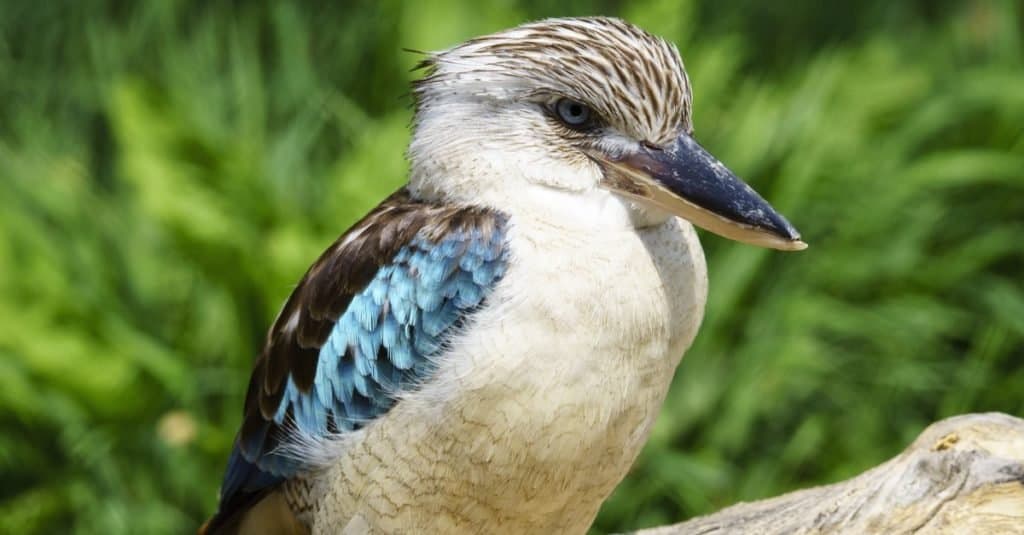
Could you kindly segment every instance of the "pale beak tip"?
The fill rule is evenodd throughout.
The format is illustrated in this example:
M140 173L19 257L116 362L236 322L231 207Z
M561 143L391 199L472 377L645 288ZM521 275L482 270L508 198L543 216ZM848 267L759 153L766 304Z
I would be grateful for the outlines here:
M785 251L800 251L805 249L809 246L801 239L801 235L797 229L782 216L772 211L764 226L777 236L780 242L776 248Z
M793 240L781 240L776 238L757 243L758 245L782 251L793 252L805 250L808 246L808 244L798 238Z

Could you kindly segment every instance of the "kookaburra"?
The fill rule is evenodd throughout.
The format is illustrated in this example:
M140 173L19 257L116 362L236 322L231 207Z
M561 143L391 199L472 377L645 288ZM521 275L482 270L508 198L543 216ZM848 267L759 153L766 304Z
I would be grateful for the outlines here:
M250 379L242 420L221 488L219 509L201 533L253 533L585 533L605 499L625 475L648 437L679 361L693 340L704 313L707 279L704 255L692 224L734 240L785 251L805 248L795 228L693 139L691 86L675 46L619 19L595 17L543 20L478 38L425 57L423 77L414 84L415 111L408 182L337 239L308 270L271 327Z

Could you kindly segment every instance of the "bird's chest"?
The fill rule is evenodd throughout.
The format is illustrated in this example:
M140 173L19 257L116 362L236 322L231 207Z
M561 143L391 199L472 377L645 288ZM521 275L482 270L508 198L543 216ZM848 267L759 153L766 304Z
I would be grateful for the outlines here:
M436 378L415 394L404 399L349 452L337 469L347 493L340 517L357 517L384 531L403 531L415 525L445 532L479 532L482 526L503 526L507 532L573 532L588 527L599 506L625 474L646 439L680 357L692 341L702 316L706 285L703 256L691 226L674 220L652 231L586 239L550 229L519 227L509 236L512 256L505 279L440 361Z
M680 358L693 339L701 319L706 292L704 260L692 226L673 219L659 228L583 239L571 233L525 228L512 235L513 260L499 302L478 320L486 335L468 351L467 395L457 404L468 421L483 423L491 432L472 447L473 456L506 476L500 487L503 493L518 484L520 499L536 493L535 508L593 502L598 505L622 478L646 440Z
M478 320L486 336L467 362L477 370L470 382L482 399L474 413L496 404L505 417L493 419L495 428L504 427L509 436L524 446L536 446L526 453L568 464L582 461L581 448L603 448L609 443L629 451L633 440L641 440L647 435L641 427L651 419L682 352L678 342L700 316L682 317L673 314L673 307L689 298L668 281L694 278L693 272L678 264L682 257L661 262L640 234L625 233L584 240L570 233L524 229L513 237L513 262L495 307ZM535 436L544 438L538 443L530 443ZM515 396L501 391L514 388Z

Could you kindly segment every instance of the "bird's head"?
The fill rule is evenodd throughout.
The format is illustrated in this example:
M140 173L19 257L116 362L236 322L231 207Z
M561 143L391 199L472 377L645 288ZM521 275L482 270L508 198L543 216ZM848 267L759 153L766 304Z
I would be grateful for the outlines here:
M601 229L620 224L644 227L674 215L727 238L776 249L795 250L806 248L795 228L758 195L694 140L691 116L691 88L676 46L621 20L609 18L547 19L471 40L447 50L431 54L422 64L427 74L413 85L417 111L409 154L412 167L410 187L419 195L487 205L511 211L522 210Z

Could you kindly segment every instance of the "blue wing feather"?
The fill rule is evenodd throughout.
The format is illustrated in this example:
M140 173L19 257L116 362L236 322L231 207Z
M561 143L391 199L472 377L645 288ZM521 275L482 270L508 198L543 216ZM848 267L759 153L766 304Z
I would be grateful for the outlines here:
M315 322L307 332L324 334L316 354L315 370L296 375L300 363L288 354L305 355L300 337L270 338L252 379L246 405L246 419L230 458L221 491L221 508L210 524L214 526L251 505L253 497L304 470L303 462L282 450L281 443L300 435L313 438L357 430L389 411L403 393L429 379L434 363L451 334L485 299L505 273L507 262L503 217L496 213L467 208L449 208L412 201L404 190L385 203L395 201L379 217L421 217L421 221L376 220L373 213L362 222L360 240L346 249L344 236L315 265L286 305L281 317L301 312L300 321ZM444 223L433 225L422 217L445 216ZM372 255L375 260L346 258L352 254ZM323 291L351 292L351 295L323 296ZM279 318L272 335L288 320ZM275 378L282 366L282 357L286 376ZM412 234L401 234L407 227L413 229ZM341 308L331 303L343 301Z
M430 371L429 360L441 350L443 334L482 302L486 294L504 273L504 256L482 253L502 243L484 239L478 232L454 232L435 243L418 236L396 255L393 263L380 269L367 287L353 298L349 307L339 319L320 351L316 376L311 392L303 392L290 380L275 418L277 424L284 424L286 410L290 407L298 432L315 436L325 435L328 414L345 427L357 428L390 409L401 390L424 378L417 375ZM357 393L373 402L369 407L354 403L351 396L353 388ZM393 370L417 370L403 381L401 375L393 374ZM389 368L386 377L381 375L380 365L385 359Z

